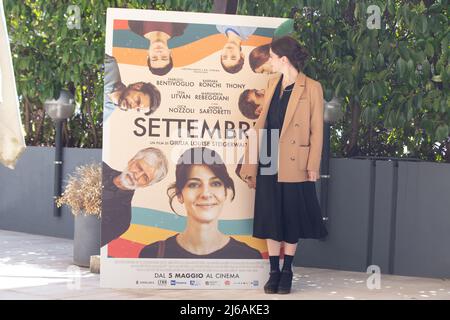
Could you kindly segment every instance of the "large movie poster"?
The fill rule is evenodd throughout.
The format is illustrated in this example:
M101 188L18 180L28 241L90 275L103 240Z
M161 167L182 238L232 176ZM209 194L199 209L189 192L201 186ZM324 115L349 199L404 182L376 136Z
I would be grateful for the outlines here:
M239 160L245 148L246 139L243 133L252 126L258 117L264 96L264 89L271 72L268 62L269 45L275 33L284 28L288 19L229 15L121 9L109 9L107 15L103 140L103 186L101 285L107 287L152 288L260 288L268 270L266 241L252 237L254 192L236 173Z

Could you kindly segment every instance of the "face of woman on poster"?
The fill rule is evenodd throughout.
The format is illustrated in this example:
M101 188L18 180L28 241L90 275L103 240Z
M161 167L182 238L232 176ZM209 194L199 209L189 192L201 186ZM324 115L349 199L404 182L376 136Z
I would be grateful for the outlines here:
M272 68L272 66L270 62L268 60L267 62L260 66L255 69L255 73L269 74L273 73Z
M190 170L187 181L178 199L180 203L184 204L187 214L187 218L200 224L208 224L217 221L222 211L227 194L224 184L218 177L216 177L209 167L205 165L193 165Z
M152 68L158 69L163 68L169 65L170 61L170 57L171 51L168 47L166 42L161 41L155 41L150 43L149 52L149 62Z

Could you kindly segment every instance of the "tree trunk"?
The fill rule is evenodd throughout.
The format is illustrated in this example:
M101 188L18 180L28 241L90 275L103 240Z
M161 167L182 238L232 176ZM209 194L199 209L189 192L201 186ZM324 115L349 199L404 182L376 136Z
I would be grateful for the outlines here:
M235 14L236 14L238 5L238 0L214 0L214 2L212 12L215 13Z
M34 117L35 124L34 141L34 145L38 145L39 141L42 141L41 136L43 133L43 129L45 118L45 111L43 107L42 106L36 111L37 115Z
M352 101L350 105L351 107L351 112L352 116L351 123L351 130L348 144L345 146L344 150L347 157L351 157L357 155L358 151L357 150L357 144L360 125L360 120L361 108L358 102Z
M354 18L355 7L356 5L354 0L350 0L346 9L343 14L344 18L344 19L348 24L352 26L355 25L355 16Z
M23 103L25 114L25 121L24 125L26 134L29 140L31 132L31 128L30 109L30 103L27 97L24 97Z
M95 123L92 116L91 103L89 100L86 105L86 111L88 118L88 122L91 129L93 135L94 141L93 145L98 148L97 144L98 140ZM92 95L87 95L90 96Z
M448 137L445 149L446 149L445 153L445 157L444 158L446 163L450 163L450 137Z

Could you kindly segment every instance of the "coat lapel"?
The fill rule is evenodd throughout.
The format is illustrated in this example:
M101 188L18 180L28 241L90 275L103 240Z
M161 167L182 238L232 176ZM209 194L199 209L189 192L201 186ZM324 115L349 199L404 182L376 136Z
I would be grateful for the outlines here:
M267 118L267 115L271 102L274 92L281 76L281 74L278 74L277 76L273 78L271 83L268 88L267 92L265 92L265 101L263 109L257 121L259 121L255 126L256 128L261 129L265 127L265 123Z
M291 96L290 96L282 128L280 135L280 140L283 135L283 134L286 130L292 118L298 104L299 99L303 92L305 87L306 77L304 73L300 72L299 73L295 82Z

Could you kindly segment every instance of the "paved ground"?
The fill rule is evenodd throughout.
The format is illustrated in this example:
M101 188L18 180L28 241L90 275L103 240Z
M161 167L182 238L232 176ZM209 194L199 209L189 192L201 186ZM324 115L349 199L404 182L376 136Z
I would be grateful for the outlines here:
M293 291L290 295L266 295L259 290L177 290L104 289L99 287L99 275L90 273L88 269L72 267L72 240L40 236L0 230L0 299L150 299L199 299L203 300L212 299L244 299L248 300L273 299L450 299L450 279L436 279L381 275L381 289L368 289L366 284L367 274L363 273L299 267L295 268Z

